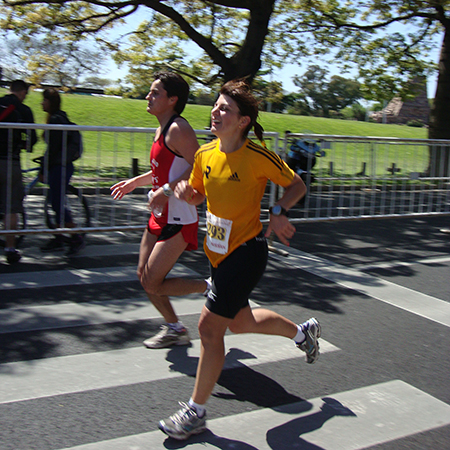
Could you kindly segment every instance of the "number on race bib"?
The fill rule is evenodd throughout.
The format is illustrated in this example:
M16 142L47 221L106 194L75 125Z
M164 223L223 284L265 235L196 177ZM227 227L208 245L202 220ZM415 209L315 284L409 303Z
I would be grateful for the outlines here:
M208 223L207 226L207 232L210 237L214 239L216 239L220 241L224 241L226 237L226 232L225 228Z
M228 244L231 232L232 226L232 221L222 218L216 216L208 211L207 212L207 234L206 245L210 250L220 254L226 254L228 251Z

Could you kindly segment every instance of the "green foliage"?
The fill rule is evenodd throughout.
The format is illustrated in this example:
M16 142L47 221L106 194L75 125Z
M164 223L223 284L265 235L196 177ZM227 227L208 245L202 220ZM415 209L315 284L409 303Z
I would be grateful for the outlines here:
M286 106L285 101L285 96L282 87L282 83L277 81L273 81L269 82L260 77L256 77L252 85L254 95L259 99L260 103L260 109L265 110L269 110L273 112L283 112Z
M335 116L339 116L342 109L355 103L361 96L359 82L344 78L340 76L332 76L330 81L327 81L327 76L329 72L325 69L317 65L313 65L308 67L307 71L301 76L294 77L294 84L299 87L304 99L308 105L311 115L328 117Z
M407 122L406 125L412 127L416 127L421 128L425 126L426 125L422 122L424 121L414 119Z
M242 41L242 36L245 31L245 19L247 15L236 8L225 8L212 2L192 1L185 1L171 2L176 10L171 10L169 16L158 14L152 14L150 19L142 22L136 31L130 38L130 46L120 50L112 55L118 64L127 64L129 68L129 75L124 79L131 87L131 95L137 98L143 98L148 91L148 76L159 71L173 70L202 85L214 86L218 70L216 59L221 57L232 58ZM199 40L196 50L191 44L189 54L187 50L190 38ZM193 35L188 36L185 31L192 31ZM218 56L208 55L208 51Z
M113 0L106 2L73 1L50 3L40 0L5 0L0 11L0 28L15 33L25 42L36 36L78 44L90 34L107 48L118 63L129 65L130 73L126 81L130 86L132 95L142 98L147 90L146 79L149 73L167 69L176 70L201 84L212 85L217 81L236 76L248 75L253 78L263 62L263 68L270 71L287 63L303 63L320 58L322 68L329 62L338 62L344 70L355 66L363 83L362 91L366 99L382 101L400 95L405 98L410 94L408 81L414 76L428 75L436 72L436 64L428 56L429 50L436 46L435 38L448 24L448 2L395 0L387 2L379 0L341 2L337 0L325 0L318 2L299 0L255 0L224 6L222 1L172 0L161 2L119 2ZM137 14L138 9L143 20L131 36L112 41L106 32L125 17Z

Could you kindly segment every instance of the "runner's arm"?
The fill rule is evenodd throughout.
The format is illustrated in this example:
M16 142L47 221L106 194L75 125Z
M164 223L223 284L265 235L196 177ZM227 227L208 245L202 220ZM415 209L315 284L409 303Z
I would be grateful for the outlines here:
M113 196L114 200L121 199L127 194L133 191L137 187L142 186L146 186L151 185L152 181L152 172L150 171L146 173L135 177L130 179L121 181L110 187L111 192L111 196Z
M289 245L289 239L292 238L295 232L295 227L289 221L288 217L282 214L278 216L270 215L270 221L265 236L269 237L273 230L283 244ZM298 202L306 193L306 187L299 175L295 174L293 179L290 185L286 187L283 196L275 203L288 210Z

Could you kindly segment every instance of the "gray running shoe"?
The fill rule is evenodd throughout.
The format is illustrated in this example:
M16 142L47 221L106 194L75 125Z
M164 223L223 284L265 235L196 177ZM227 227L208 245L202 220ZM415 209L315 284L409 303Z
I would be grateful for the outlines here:
M306 337L304 341L296 344L298 348L306 353L306 362L309 364L315 363L319 357L319 345L318 340L321 335L321 327L319 322L316 318L312 318L300 325Z
M206 412L202 418L198 417L197 412L187 404L182 402L179 402L181 409L176 413L167 419L159 421L159 429L172 438L179 440L183 440L187 439L192 435L200 434L206 430Z
M143 343L146 347L153 349L167 348L173 346L178 345L176 346L189 345L190 343L190 339L189 334L187 329L185 327L182 331L178 332L168 326L165 324L161 326L161 331L153 337L145 340Z

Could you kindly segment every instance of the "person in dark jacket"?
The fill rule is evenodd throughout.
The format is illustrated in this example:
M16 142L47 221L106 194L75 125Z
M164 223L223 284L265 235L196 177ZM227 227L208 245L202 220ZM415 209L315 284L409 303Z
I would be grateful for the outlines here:
M67 153L67 139L65 131L55 130L45 130L44 137L47 144L47 148L44 158L42 168L42 176L49 186L52 208L55 213L56 221L59 227L72 228L76 226L73 220L71 212L67 206L64 197L71 178L74 171L74 166L72 161ZM52 124L67 125L69 122L66 112L61 110L61 97L57 89L53 88L46 88L43 93L42 108L48 114L47 123ZM47 252L64 248L64 236L60 234L56 235L41 248L41 251ZM72 234L69 243L69 251L65 254L69 256L76 253L84 247L84 240L82 236L78 234Z
M20 160L20 151L25 148L30 152L37 139L36 130L23 130L2 128L0 132L0 212L3 216L6 229L13 230L17 228L18 216L23 210L23 203L24 192ZM10 93L0 99L0 121L15 123L34 123L34 117L31 109L23 103L28 93L29 85L22 80L14 80L10 86ZM12 264L18 262L21 258L21 254L15 247L15 235L6 235L4 252L8 263Z

